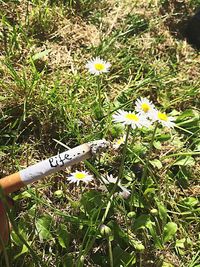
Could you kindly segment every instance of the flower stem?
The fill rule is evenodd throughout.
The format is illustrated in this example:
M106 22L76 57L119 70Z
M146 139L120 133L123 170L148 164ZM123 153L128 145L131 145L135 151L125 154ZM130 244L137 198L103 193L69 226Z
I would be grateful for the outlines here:
M80 188L81 198L83 195L83 190L81 182L80 183Z
M119 172L118 178L116 184L118 184L119 180L122 178L124 169L125 155L126 157L127 145L128 139L131 127L131 125L128 125L126 134L124 146L122 154L122 158L120 167Z
M144 165L144 170L142 175L141 182L142 186L146 185L147 174L148 172L149 163L152 152L154 139L155 139L155 136L158 125L158 123L156 123L152 136L149 148L148 156L146 162L145 167Z
M110 238L108 236L108 241L109 255L110 263L110 267L114 267L113 260L112 246Z
M102 116L102 109L101 94L101 82L100 77L97 77L96 81L97 83L97 90L96 94L99 110L99 112Z
M117 187L119 180L123 177L124 165L125 159L127 148L127 144L130 131L131 127L132 126L128 125L125 141L123 150L121 163L119 171L119 174L115 184L114 185L110 193L108 198L109 200L107 204L106 209L102 218L101 223L103 223L104 222L106 218L111 205L112 199L113 201L113 196Z
M111 204L113 200L113 196L117 187L119 181L123 176L124 165L127 148L127 144L130 131L131 127L129 124L128 126L125 141L124 147L123 150L121 163L117 180L110 193L109 192L108 201L105 211L101 219L101 220L96 229L96 233L92 236L91 240L88 240L88 243L82 255L84 256L88 253L95 241L98 231L99 230L101 225L105 222L106 219L111 206ZM110 242L109 246L110 267L113 267L113 258L112 254L111 243Z
M101 220L101 224L103 224L106 219L106 218L111 206L111 202L113 201L113 193L112 195L110 194L109 200L107 204L106 209Z

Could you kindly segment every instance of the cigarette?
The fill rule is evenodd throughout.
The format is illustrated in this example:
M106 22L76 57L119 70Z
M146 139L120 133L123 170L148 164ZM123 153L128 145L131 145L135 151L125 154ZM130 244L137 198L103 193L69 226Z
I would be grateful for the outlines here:
M104 140L98 140L83 144L62 153L39 162L20 171L0 179L0 186L3 190L6 195L10 193L14 192L25 186L43 178L49 175L54 173L85 160L107 149L109 145L108 141Z

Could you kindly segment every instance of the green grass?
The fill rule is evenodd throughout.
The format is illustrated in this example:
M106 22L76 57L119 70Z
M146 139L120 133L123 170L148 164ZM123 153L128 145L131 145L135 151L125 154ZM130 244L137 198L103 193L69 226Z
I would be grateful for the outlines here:
M139 97L148 97L161 110L175 117L177 126L173 131L159 126L152 140L153 129L131 130L125 146L115 152L111 147L100 158L94 159L51 176L12 195L15 201L15 207L8 215L13 225L10 241L5 252L0 255L0 266L30 267L35 266L79 267L84 266L163 267L178 266L197 267L200 263L199 249L200 245L198 229L200 221L199 198L200 151L199 126L199 101L200 97L199 60L199 53L187 44L181 34L181 18L188 17L199 5L200 1L186 1L181 5L176 1L123 1L105 0L101 1L86 0L69 1L0 1L1 22L0 27L0 102L0 136L1 178L65 149L55 139L70 147L93 140L104 138L112 142L123 134L123 129L112 122L112 113L118 109L133 110L135 100ZM100 77L99 81L86 70L85 65L88 60L97 55L111 63L110 72ZM95 176L94 182L81 188L67 182L68 173L76 169L86 170ZM114 194L119 188L108 186L108 191L104 188L101 180L107 173L120 178L122 184L131 191L131 196L126 199ZM99 89L100 97L96 93Z

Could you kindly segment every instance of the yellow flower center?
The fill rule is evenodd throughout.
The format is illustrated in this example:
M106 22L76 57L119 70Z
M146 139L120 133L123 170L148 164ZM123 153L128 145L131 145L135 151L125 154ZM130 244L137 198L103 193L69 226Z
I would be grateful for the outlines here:
M95 63L94 66L97 71L103 71L105 69L105 65L101 63Z
M129 113L125 115L125 118L133 121L138 121L139 119L136 115L132 113Z
M159 119L164 121L168 121L168 118L166 114L164 113L158 112L158 117Z
M150 110L150 106L148 104L144 103L142 103L141 107L144 112L146 113Z
M75 178L78 179L83 179L87 176L83 173L79 172L75 174Z
M117 144L120 145L124 142L124 138L123 137L117 140Z

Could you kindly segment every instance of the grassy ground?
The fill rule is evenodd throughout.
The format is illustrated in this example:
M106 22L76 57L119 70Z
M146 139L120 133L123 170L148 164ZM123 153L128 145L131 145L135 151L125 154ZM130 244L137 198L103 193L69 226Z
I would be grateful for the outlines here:
M183 36L184 24L187 19L200 4L198 0L179 1L175 0L141 1L95 0L37 1L0 1L1 24L0 41L0 112L1 178L65 149L55 139L70 147L89 141L104 138L112 142L122 134L123 129L112 122L112 112L118 108L132 110L134 102L138 97L147 97L153 101L157 108L175 117L177 126L174 130L158 127L153 142L153 146L149 155L149 148L152 138L152 129L144 129L136 133L131 131L126 150L121 182L132 192L130 197L126 199L109 193L103 187L99 177L111 174L116 177L119 171L119 166L123 166L122 149L116 151L110 147L98 160L92 159L69 170L63 171L12 195L15 201L15 207L9 215L14 228L6 253L0 255L0 266L5 267L56 266L63 267L98 266L107 267L130 266L157 267L184 266L191 267L200 266L200 248L199 226L200 220L199 193L200 159L199 118L200 100L199 53L186 43ZM86 70L85 63L95 55L111 62L110 72L103 76L98 80ZM86 170L94 174L95 180L87 186L76 186L67 182L68 175L75 169ZM99 110L96 93L98 81L101 88L101 110ZM145 183L141 176L148 163L148 170ZM107 226L108 233L98 230L102 224Z

